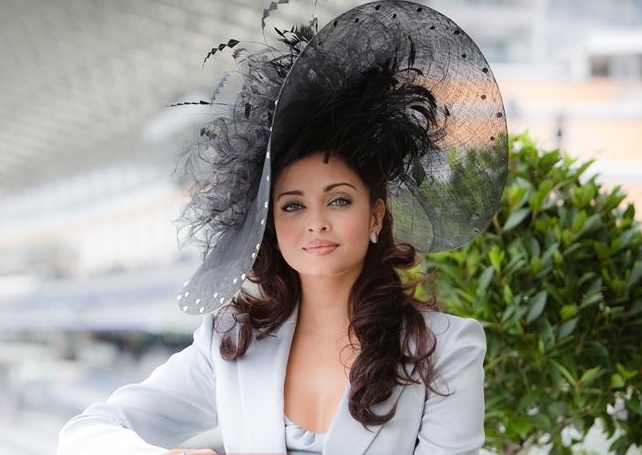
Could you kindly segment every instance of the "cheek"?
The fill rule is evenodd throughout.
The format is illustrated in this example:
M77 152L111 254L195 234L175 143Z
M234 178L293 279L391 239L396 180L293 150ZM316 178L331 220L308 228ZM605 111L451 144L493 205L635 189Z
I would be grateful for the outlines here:
M281 248L287 248L288 244L292 243L296 237L297 228L296 223L292 220L286 220L275 218L274 223L276 233L277 241Z
M296 262L299 252L299 246L300 229L298 229L297 224L291 220L280 220L275 219L274 223L276 234L276 238L279 250L281 255L287 264L294 269L297 270Z
M354 245L368 244L369 241L370 229L369 223L362 221L363 217L355 220L347 220L343 223L343 227L342 231L346 240L351 242Z

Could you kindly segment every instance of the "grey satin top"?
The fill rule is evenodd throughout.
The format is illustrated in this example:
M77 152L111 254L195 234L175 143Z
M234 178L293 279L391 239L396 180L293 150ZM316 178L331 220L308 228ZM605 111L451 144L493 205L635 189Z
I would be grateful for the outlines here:
M285 434L286 446L288 455L321 455L324 447L326 433L316 433L305 429L299 426L286 417L285 418Z

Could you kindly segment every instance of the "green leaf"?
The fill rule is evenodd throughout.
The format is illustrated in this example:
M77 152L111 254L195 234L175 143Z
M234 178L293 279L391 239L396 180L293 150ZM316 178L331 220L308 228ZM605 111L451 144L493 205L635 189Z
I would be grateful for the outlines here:
M477 293L478 296L482 296L486 294L489 285L494 273L494 270L492 266L490 266L485 268L485 269L479 277Z
M531 212L529 208L521 208L512 213L508 218L503 227L504 231L509 231L513 229L523 221Z
M638 259L633 267L629 276L628 283L628 287L631 288L636 285L642 276L642 259Z
M543 268L544 262L541 257L535 256L533 257L532 257L529 264L529 268L534 275L537 275L542 269Z
M582 300L579 307L583 308L595 305L603 301L604 300L603 295L601 292L596 292L591 294L587 294Z
M593 214L587 219L583 225L579 235L586 235L594 232L603 227L603 223L600 214Z
M559 151L555 150L543 154L540 158L540 163L539 163L543 170L549 169L560 161L561 155Z
M552 364L557 370L566 380L569 384L573 385L577 382L576 380L567 368L566 368L556 361L551 361Z
M505 252L497 246L495 246L489 251L488 256L492 266L498 273L501 269L501 265L503 260L505 256Z
M541 315L546 305L548 295L547 291L544 290L537 293L534 297L529 300L529 310L526 319L527 324L531 323Z
M640 416L642 416L642 403L639 398L639 395L638 397L634 397L631 399L626 400L626 408Z
M578 213L578 214L575 218L572 223L571 230L576 233L578 233L583 229L584 225L586 222L587 216L586 212L582 211Z
M544 202L548 197L555 184L553 180L548 179L542 182L536 192L532 194L529 200L529 206L533 212L539 212L543 207Z
M569 412L567 404L561 401L551 403L548 407L548 410L551 415L557 417L564 416L568 415Z
M607 260L610 254L610 251L608 245L603 242L599 241L591 242L599 260L602 261Z
M520 415L512 417L514 418L511 421L511 425L516 433L522 438L526 438L532 429L533 427L533 423L531 419L525 416L518 416Z
M579 310L578 306L575 304L571 304L569 305L565 305L561 308L560 313L560 314L562 321L565 321L571 318L576 316Z
M628 381L635 377L639 375L641 370L636 369L632 370L629 370L621 364L619 362L616 367L619 374L627 381Z
M606 371L599 367L595 367L587 370L583 373L580 379L580 383L584 385L588 385L600 376Z
M614 373L611 377L611 388L615 389L619 389L624 388L625 384L624 380L620 374Z
M559 326L558 333L558 339L563 339L567 337L572 334L576 327L579 319L577 317L570 319Z

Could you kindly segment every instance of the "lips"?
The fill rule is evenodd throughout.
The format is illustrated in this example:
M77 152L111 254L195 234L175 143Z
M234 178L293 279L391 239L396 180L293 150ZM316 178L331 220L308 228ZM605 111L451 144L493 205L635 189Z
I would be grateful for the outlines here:
M326 255L332 253L338 246L338 244L332 242L324 241L316 241L308 243L303 249L307 252L314 255Z

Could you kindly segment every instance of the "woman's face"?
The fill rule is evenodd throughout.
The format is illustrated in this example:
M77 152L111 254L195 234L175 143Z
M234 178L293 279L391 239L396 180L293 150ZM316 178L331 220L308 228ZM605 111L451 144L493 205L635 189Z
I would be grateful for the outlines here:
M286 262L302 276L337 276L349 274L356 278L361 271L372 231L380 232L385 208L383 201L379 200L372 205L368 189L356 172L351 169L341 157L333 156L325 163L323 153L316 153L298 160L283 170L274 182L272 207L279 248Z

